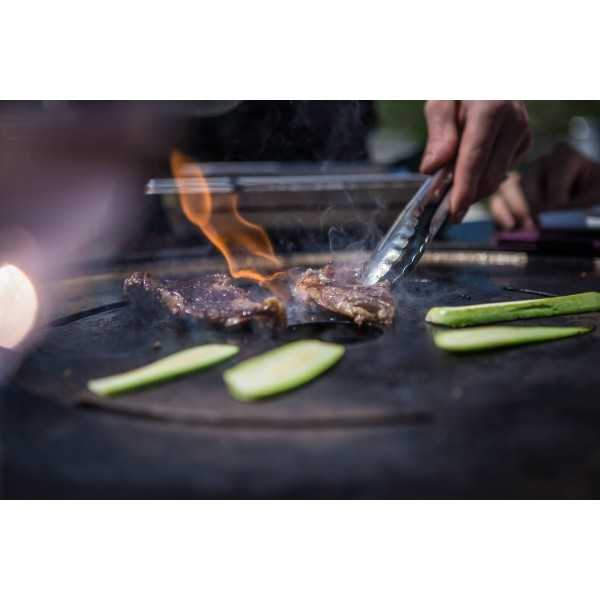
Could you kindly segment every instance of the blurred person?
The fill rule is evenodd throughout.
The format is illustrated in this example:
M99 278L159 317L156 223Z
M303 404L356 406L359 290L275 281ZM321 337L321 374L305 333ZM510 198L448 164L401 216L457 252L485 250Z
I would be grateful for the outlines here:
M586 208L600 202L600 164L586 157L567 144L559 144L552 152L534 161L520 173L512 171L490 200L490 209L495 222L502 229L536 229L539 214L543 211L577 209Z

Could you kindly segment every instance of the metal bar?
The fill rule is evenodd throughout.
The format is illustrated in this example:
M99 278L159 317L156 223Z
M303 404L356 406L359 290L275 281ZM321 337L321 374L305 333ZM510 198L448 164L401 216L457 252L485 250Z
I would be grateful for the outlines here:
M47 324L47 326L54 327L58 327L95 315L119 309L128 305L130 301L120 301L97 307L96 307L53 320Z
M248 176L208 177L200 184L196 178L190 177L184 178L187 189L191 191L206 191L206 184L211 193L251 192L314 191L344 191L382 189L401 189L412 188L421 184L425 179L423 175L402 173L361 173L359 174L326 174L304 175ZM177 193L178 189L175 179L151 179L146 186L146 195L155 195Z

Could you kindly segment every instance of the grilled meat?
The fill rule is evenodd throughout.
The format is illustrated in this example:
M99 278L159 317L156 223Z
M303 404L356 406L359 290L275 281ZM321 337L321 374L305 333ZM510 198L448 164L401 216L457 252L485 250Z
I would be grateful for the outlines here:
M358 325L369 324L387 327L392 324L395 310L394 302L389 283L383 282L367 287L360 284L358 271L354 269L336 269L330 264L321 269L307 269L295 282L293 291L295 296L304 301L311 302L328 311L348 317Z
M281 300L273 296L265 296L264 291L254 285L252 289L241 286L226 274L209 274L186 280L159 280L146 273L135 272L124 282L125 294L145 313L157 316L168 316L180 321L189 323L202 321L214 326L233 328L254 324L278 327L286 325L286 309ZM329 265L321 269L307 269L289 285L297 306L317 307L348 318L358 325L369 324L387 327L392 324L395 310L394 300L387 282L368 287L360 285L358 271L348 268L337 268Z
M254 323L271 327L286 326L286 309L279 299L272 296L254 299L249 289L239 286L228 275L220 274L203 275L193 279L179 280L159 280L146 273L135 272L124 283L124 291L131 301L143 311L156 315L169 316L184 322L202 321L215 326L230 328L235 328Z

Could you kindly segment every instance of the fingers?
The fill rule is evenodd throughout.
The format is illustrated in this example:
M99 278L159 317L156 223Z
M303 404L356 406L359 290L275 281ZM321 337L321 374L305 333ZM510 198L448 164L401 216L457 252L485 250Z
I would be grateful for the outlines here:
M508 229L519 227L529 228L535 226L535 218L541 210L557 210L589 206L600 201L600 166L580 154L570 146L560 145L550 154L532 163L522 175L511 174L490 200L490 208L495 221L501 228Z
M527 201L522 187L520 183L520 176L515 173L504 195L507 204L512 214L516 220L517 226L527 229L534 229L536 226L532 213L531 208Z
M459 138L457 120L457 101L428 101L425 106L425 115L428 133L428 138L420 170L424 173L430 174L449 163L455 158L458 148L458 142Z
M488 195L497 189L513 164L528 148L530 142L526 109L522 103L507 101L431 101L426 103L425 112L428 130L428 140L421 166L423 172L430 173L455 161L453 190L450 201L450 214L454 222L459 222L469 206L484 195ZM518 205L516 209L520 211L522 207Z
M534 229L536 225L530 206L527 201L522 184L521 176L517 173L513 171L492 197L490 201L490 208L493 218L500 228L505 229L513 229L517 228Z
M453 189L450 201L450 212L454 222L459 222L466 211L477 199L477 194L480 180L488 164L500 124L496 111L490 110L484 105L475 110L471 110L466 119L466 124L461 139L458 156L455 168Z
M490 210L495 223L497 224L500 229L509 230L515 229L517 224L515 218L500 191L492 197L490 201Z

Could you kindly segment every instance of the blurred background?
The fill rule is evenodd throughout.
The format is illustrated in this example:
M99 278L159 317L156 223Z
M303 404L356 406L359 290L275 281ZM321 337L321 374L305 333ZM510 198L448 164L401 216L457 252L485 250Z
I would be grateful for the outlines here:
M355 241L370 246L421 183L418 168L427 133L421 101L217 101L155 102L60 102L0 102L0 256L5 262L18 253L28 270L57 269L66 262L139 249L157 249L184 244L199 244L202 238L181 214L169 160L174 148L200 165L215 195L236 192L242 209L255 216L285 247L300 235L306 243L329 243L335 251ZM527 103L534 141L525 162L548 153L558 142L566 142L593 161L600 161L600 101L532 101ZM470 211L466 221L490 221L485 199Z
M28 275L22 277L13 269L0 271L0 292L7 314L14 314L33 281L40 310L36 320L45 321L60 302L45 284L74 273L132 260L170 260L182 252L219 256L200 230L186 218L181 208L176 177L189 177L207 188L215 214L237 205L242 215L265 230L278 254L365 251L374 246L424 180L418 170L426 138L423 101L287 101L83 102L0 102L0 265L13 265ZM470 210L463 225L443 229L437 243L446 244L582 253L598 252L599 220L597 213L581 214L575 211L541 223L555 230L569 229L569 235L498 236L485 199ZM534 141L525 162L544 156L559 142L565 142L593 161L600 162L600 101L533 101L527 103ZM194 171L174 173L170 163L175 150ZM19 331L29 331L34 311L32 307ZM12 325L1 336L20 339Z
M34 237L49 253L72 257L82 245L96 244L95 254L124 244L165 245L167 234L185 231L177 202L169 158L175 148L199 164L217 192L234 187L240 194L240 206L251 211L266 198L273 210L266 224L283 225L314 218L314 208L320 206L324 228L347 223L354 208L370 214L373 236L388 219L382 213L397 211L419 180L407 176L417 173L426 136L422 101L243 101L155 102L6 102L0 103L0 222L4 228L0 242L0 256L15 249L18 239ZM600 101L533 101L527 103L534 141L526 160L530 161L549 152L558 142L566 142L594 161L600 160ZM468 220L487 218L485 201L469 214ZM313 199L309 216L290 209ZM281 177L306 177L299 188ZM318 176L330 176L331 181L319 180ZM284 211L286 217L278 219L276 213ZM259 177L279 177L260 182ZM277 183L280 194L276 196L273 185ZM248 194L251 188L263 196ZM51 262L62 262L58 255Z
M596 159L600 158L600 101L575 101L565 100L547 101L526 101L533 135L533 143L528 158L532 159L549 151L558 141L569 141L582 151ZM426 127L423 115L423 101L376 101L377 125L371 137L371 149L375 160L393 160L399 156L404 156L410 149L421 147L426 139Z

